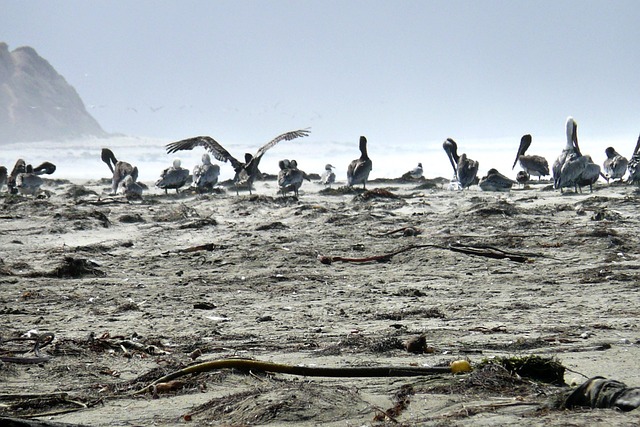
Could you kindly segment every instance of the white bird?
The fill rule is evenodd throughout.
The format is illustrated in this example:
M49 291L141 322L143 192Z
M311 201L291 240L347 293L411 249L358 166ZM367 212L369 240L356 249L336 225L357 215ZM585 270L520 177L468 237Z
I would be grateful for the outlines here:
M413 169L406 173L412 178L415 179L420 179L423 175L423 168L422 163L418 163L418 165Z
M321 178L321 183L325 185L331 186L331 184L335 183L335 180L336 176L332 169L335 167L330 164L326 164L325 166L325 170L322 175Z

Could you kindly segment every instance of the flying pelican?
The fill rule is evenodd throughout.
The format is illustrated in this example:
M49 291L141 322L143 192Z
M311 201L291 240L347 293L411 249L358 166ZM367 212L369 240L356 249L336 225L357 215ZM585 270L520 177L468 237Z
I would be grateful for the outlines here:
M117 193L120 182L124 180L127 176L131 175L135 183L137 181L138 173L138 169L127 162L117 160L113 152L107 148L103 148L101 154L102 161L105 162L113 174L112 183L112 190L111 194L114 195Z
M278 182L279 188L284 197L288 191L293 191L296 197L298 197L298 191L302 184L304 179L310 180L306 174L298 168L296 160L291 160L291 161L286 159L279 161L280 170L278 176Z
M625 174L627 170L628 164L628 160L623 156L616 152L616 150L612 147L608 147L605 151L607 158L603 164L604 176L608 183L610 179L614 180L618 179L622 180L622 178Z
M195 186L198 192L212 189L215 184L217 184L220 171L220 167L216 164L211 164L211 159L208 153L204 153L202 156L202 164L194 166L193 175L193 186Z
M156 181L155 186L165 190L166 195L169 189L175 189L177 194L179 189L186 184L189 178L189 173L188 169L182 168L180 159L175 159L172 166L163 170L160 179Z
M332 169L335 167L330 164L326 164L328 165L325 165L325 170L322 175L321 178L321 183L325 185L331 186L335 181L336 176Z
M517 183L497 171L497 170L493 168L488 171L486 176L480 179L479 183L479 187L484 191L509 191L514 183L515 184Z
M366 189L366 182L372 169L372 162L367 153L367 140L365 136L360 136L359 147L361 154L360 158L351 161L347 169L347 183L349 187L351 187L356 184L363 183L363 189Z
M466 154L458 155L457 152L457 144L452 138L447 138L443 144L443 148L447 154L454 170L454 177L463 189L468 187L473 184L476 178L479 165L479 162L469 159Z
M575 186L577 191L577 184L575 181L580 175L586 166L587 160L580 159L581 156L577 148L577 124L572 117L568 117L566 123L566 134L567 142L564 149L554 163L552 169L554 181L554 188L562 191L563 187Z
M529 175L538 176L539 181L541 176L545 176L549 175L549 166L547 161L544 157L536 155L524 155L532 143L532 138L530 134L527 134L522 136L516 158L512 167L512 171L519 160L521 166Z
M629 176L627 180L628 183L640 183L640 135L637 142L637 143L631 158L629 161L628 166Z
M258 167L260 160L267 150L283 140L291 140L309 135L310 131L307 129L287 132L278 136L258 149L254 156L249 153L245 153L245 161L241 162L235 158L224 148L212 138L208 136L199 136L171 143L166 146L167 153L173 153L179 150L190 150L197 146L202 146L213 154L216 159L223 162L231 161L230 162L235 171L234 181L238 195L238 185L247 185L251 194L251 187L259 172Z

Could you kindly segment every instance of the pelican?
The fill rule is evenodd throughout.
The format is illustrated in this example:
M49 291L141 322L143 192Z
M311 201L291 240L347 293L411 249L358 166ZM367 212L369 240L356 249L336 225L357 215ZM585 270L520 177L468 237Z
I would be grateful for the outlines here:
M640 135L637 142L637 143L631 158L629 161L628 166L629 176L627 180L628 183L640 183Z
M141 199L143 190L142 186L136 182L137 176L137 168L134 168L135 172L135 178L133 174L128 174L118 183L117 194L125 195L127 199Z
M488 171L486 176L480 179L479 186L483 191L509 191L514 183L515 184L517 183L497 171L497 170L493 168Z
M235 158L224 148L219 143L209 136L199 136L171 143L166 146L167 153L173 153L179 150L190 150L197 146L202 146L213 154L216 159L223 162L231 161L230 162L235 171L234 181L236 188L236 193L239 194L238 189L238 185L247 185L251 194L252 185L259 172L258 167L260 160L267 150L283 140L291 140L309 135L310 131L307 129L287 132L278 136L258 149L255 155L246 152L244 162L241 162Z
M120 182L124 180L127 176L131 175L134 182L137 181L138 173L138 169L127 162L117 160L113 152L107 148L103 148L101 154L102 161L105 162L113 174L112 183L112 190L111 194L113 195L117 193Z
M607 158L603 164L604 176L608 183L610 179L614 180L618 179L622 180L622 178L625 174L629 163L627 159L618 153L616 151L613 147L608 147L605 151Z
M18 159L15 164L10 175L8 176L7 183L9 193L14 194L18 193L16 186L16 179L18 175L22 173L26 173L26 162L22 159Z
M564 149L554 163L552 169L554 181L554 188L562 191L563 187L575 186L577 191L577 185L575 181L583 171L586 165L586 159L583 160L579 159L581 156L577 148L577 124L572 117L568 117L566 123L566 134L567 142Z
M0 166L0 192L4 186L5 185L6 185L8 177L8 171L6 167L4 166Z
M532 143L532 138L530 134L527 134L522 136L516 158L512 167L512 171L519 160L521 168L531 176L537 176L540 181L540 177L549 175L549 166L547 161L544 157L536 155L524 155Z
M293 191L296 197L298 197L298 191L302 184L304 179L309 180L308 176L302 170L298 169L296 160L290 160L292 161L286 159L279 161L280 170L278 176L278 182L279 188L284 197L288 191Z
M15 186L17 190L20 194L27 195L36 195L38 192L43 182L43 179L35 173L32 165L26 165L25 172L18 174L15 179Z
M457 153L457 144L452 138L447 138L443 144L443 148L447 154L454 170L454 178L459 183L461 188L466 188L473 184L476 178L479 165L479 162L470 159L463 153L460 157Z
M208 153L204 153L202 156L202 164L194 166L193 175L193 184L199 192L212 189L215 184L217 184L220 171L220 167L216 164L211 164L211 159Z
M359 147L361 154L360 158L354 160L348 165L347 172L347 183L349 187L351 187L356 184L363 183L363 189L366 189L366 182L372 169L372 162L367 153L367 140L365 136L360 136Z
M321 182L322 184L331 186L335 181L336 176L332 169L335 167L330 164L326 164L325 166L325 170L322 175L321 178Z
M166 195L169 189L175 189L178 194L179 189L186 184L189 178L189 173L188 169L182 168L180 159L175 159L171 167L164 169L159 180L155 182L155 186L165 190Z
M601 170L600 166L594 163L590 155L585 155L581 157L586 158L586 162L585 167L583 171L577 179L576 183L580 189L580 192L582 192L582 187L588 185L591 193L593 191L592 186L599 178L601 174Z

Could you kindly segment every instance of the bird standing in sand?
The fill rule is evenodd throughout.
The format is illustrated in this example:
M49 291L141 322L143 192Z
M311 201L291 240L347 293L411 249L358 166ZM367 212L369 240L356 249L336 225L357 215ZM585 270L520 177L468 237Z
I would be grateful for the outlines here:
M454 171L454 178L459 184L462 189L467 188L475 182L479 166L479 162L468 158L466 154L458 155L457 152L457 144L452 138L448 138L443 142L443 147L449 159Z
M628 160L623 156L616 152L616 150L612 147L608 147L605 151L607 158L603 163L604 175L605 179L609 182L609 180L614 180L619 179L621 181L627 170L628 164Z
M304 179L310 181L310 180L306 173L298 169L297 162L296 160L290 160L284 159L279 162L280 170L278 176L278 183L280 191L285 197L288 191L293 191L296 197L298 197L300 188Z
M522 136L516 158L512 167L512 171L519 160L521 168L531 176L538 176L538 180L540 180L541 176L545 176L549 175L549 166L547 161L544 157L536 155L527 155L525 154L532 142L532 138L530 134L527 134Z
M175 159L171 167L164 169L159 180L155 182L155 186L165 190L166 195L169 189L175 189L178 194L179 189L185 185L189 178L189 172L187 168L182 168L180 159Z
M363 189L366 189L366 184L369 175L372 169L372 162L367 153L367 140L365 136L360 136L359 147L361 154L360 158L354 160L348 165L347 172L347 183L349 187L351 187L356 184L363 183Z
M114 195L118 192L119 185L127 176L131 176L134 183L137 181L138 175L138 169L127 162L117 160L113 152L107 148L103 148L101 152L101 158L103 162L105 162L113 174L112 181L112 190L111 194Z
M331 186L331 184L335 183L335 180L336 176L332 169L335 167L330 164L326 164L325 166L325 170L321 176L321 178L320 182L325 185Z
M197 146L201 146L208 150L217 160L224 162L229 161L234 169L235 173L234 181L236 188L236 193L239 194L238 187L242 185L248 186L249 192L251 194L252 185L259 172L258 167L260 160L267 150L283 140L291 140L309 135L310 131L307 129L287 132L278 136L258 149L255 155L246 152L244 162L239 161L234 157L223 147L219 143L209 136L199 136L171 143L166 146L167 152L172 153L181 150L190 150Z
M194 166L193 175L193 185L198 192L207 191L213 189L213 186L217 184L220 171L219 165L211 163L211 159L208 153L204 153L202 156L202 164Z

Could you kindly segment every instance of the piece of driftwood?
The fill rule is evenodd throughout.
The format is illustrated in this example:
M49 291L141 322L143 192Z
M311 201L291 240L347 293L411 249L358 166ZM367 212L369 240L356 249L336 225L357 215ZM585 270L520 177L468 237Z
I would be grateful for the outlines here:
M380 366L376 367L353 367L331 368L324 367L291 365L247 359L234 358L209 361L189 366L159 378L144 388L133 393L133 396L153 391L155 386L162 383L167 383L180 377L191 374L208 372L223 369L234 369L247 372L267 372L306 376L333 377L398 377L432 375L452 372L451 367L417 367L413 366L401 367Z
M389 262L393 256L410 250L422 248L436 248L470 255L481 256L496 259L507 259L511 261L523 263L532 261L531 257L541 255L531 254L522 254L509 252L487 245L482 245L470 246L458 244L454 244L446 246L431 244L424 244L420 245L411 245L393 252L386 254L360 258L352 258L336 256L328 256L318 255L319 261L324 264L331 264L334 262L348 262L355 263L370 262L374 261L379 262Z

